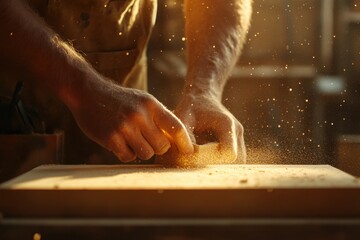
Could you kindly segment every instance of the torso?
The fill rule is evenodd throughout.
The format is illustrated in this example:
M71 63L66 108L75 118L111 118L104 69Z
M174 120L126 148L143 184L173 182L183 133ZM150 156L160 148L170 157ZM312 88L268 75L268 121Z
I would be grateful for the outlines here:
M75 48L84 52L129 50L138 47L139 41L150 31L153 24L156 4L155 0L55 0L28 0L30 3L53 29L65 40L70 40Z
M50 0L28 0L30 4L62 39L70 42L72 46L84 56L93 66L98 71L102 74L114 80L124 86L146 90L146 58L145 53L149 37L155 21L156 11L156 0Z
M146 90L147 75L146 70L146 47L156 17L156 0L27 0L34 9L63 40L71 43L97 71L117 82L123 86ZM66 135L65 147L66 163L84 162L105 162L109 161L118 162L116 158L106 150L101 148L84 136L66 107L36 85L35 81L27 81L23 95L24 102L35 106L43 116L49 129L63 129ZM2 79L0 83L0 93L10 96L15 83L31 77L26 72L17 75L18 71L0 67L0 75Z

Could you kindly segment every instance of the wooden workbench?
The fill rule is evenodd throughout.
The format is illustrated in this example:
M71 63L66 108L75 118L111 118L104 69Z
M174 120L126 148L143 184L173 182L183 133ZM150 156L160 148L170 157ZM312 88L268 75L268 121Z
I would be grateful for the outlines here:
M360 218L360 181L356 178L339 170L327 165L213 165L196 169L170 169L157 165L120 165L116 166L64 165L51 165L39 167L19 177L0 185L0 210L4 218L191 218Z

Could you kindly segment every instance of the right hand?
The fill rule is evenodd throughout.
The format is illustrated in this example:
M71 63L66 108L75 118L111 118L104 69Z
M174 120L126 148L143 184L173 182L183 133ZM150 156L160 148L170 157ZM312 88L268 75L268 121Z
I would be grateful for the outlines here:
M170 142L175 144L176 148L183 154L190 154L194 151L193 146L185 127L178 118L150 94L138 90L125 88L119 86L109 81L100 80L102 81L92 81L92 86L84 86L77 94L77 103L72 106L68 105L74 116L79 126L88 137L113 153L123 162L130 162L138 157L143 160L149 160L154 154L161 155L168 151L171 146Z

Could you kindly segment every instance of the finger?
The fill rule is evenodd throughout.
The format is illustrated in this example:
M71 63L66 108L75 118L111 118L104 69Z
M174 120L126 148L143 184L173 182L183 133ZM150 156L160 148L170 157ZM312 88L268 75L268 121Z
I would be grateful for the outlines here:
M222 155L228 159L228 161L234 162L237 158L238 152L238 147L237 142L238 138L234 123L226 123L228 124L223 124L223 126L213 129L213 131L217 137L219 141L220 149Z
M148 142L144 138L139 130L132 130L128 129L128 130L123 131L124 137L126 141L128 144L139 158L143 160L147 160L151 158L154 154L154 150L153 149Z
M146 128L142 130L142 135L151 146L154 151L156 155L161 155L167 152L171 145L170 146L170 141L166 138L164 134L160 129L153 125L151 125Z
M136 159L136 155L135 154L129 147L126 143L124 139L121 135L115 135L112 139L109 145L109 150L113 152L120 160L120 161L125 162L125 163L130 162Z
M195 127L194 128L193 124L187 124L186 120L185 122L184 120L183 123L185 126L188 134L192 143L196 143L196 138L194 133Z
M185 126L189 136L192 142L192 143L196 143L196 138L194 134L195 126L193 117L188 117L191 116L191 113L186 113L184 118L184 115L177 115L180 113L176 114L175 114Z
M164 110L159 114L154 115L154 120L157 126L164 131L177 148L180 153L185 154L189 154L193 153L194 149L189 135L185 127L176 116L169 111L168 110Z
M196 143L196 138L193 132L193 131L188 130L188 133L192 143Z
M246 163L246 159L247 155L246 152L246 148L244 138L244 131L243 127L239 122L238 125L236 128L237 132L238 146L238 151L237 162L240 163Z

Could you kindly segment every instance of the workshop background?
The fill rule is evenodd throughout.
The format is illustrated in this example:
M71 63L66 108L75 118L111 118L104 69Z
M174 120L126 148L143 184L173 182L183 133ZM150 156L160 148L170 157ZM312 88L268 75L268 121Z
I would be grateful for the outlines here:
M354 164L360 169L360 163L356 161L356 156L360 156L360 132L359 87L360 81L360 0L338 0L299 0L295 1L287 0L254 0L252 22L243 53L230 78L223 96L223 102L245 127L245 139L249 156L248 163L328 163L359 174L359 170L354 170ZM183 2L178 0L168 0L159 2L159 12L151 46L149 48L149 64L150 92L172 109L178 101L186 72L184 25L182 7Z
M248 163L252 164L263 163L316 164L327 163L356 175L360 175L360 47L360 0L255 0L251 26L242 55L231 76L225 90L223 102L245 127L245 139L249 156ZM180 98L186 71L186 56L184 33L183 0L159 0L157 23L153 33L148 53L149 67L149 91L172 110ZM72 157L75 161L82 162L81 158L71 154L72 148L87 149L78 142L72 142L60 132L33 140L20 139L26 143L17 148L11 147L20 142L18 136L0 135L0 175L13 171L17 174L42 163L59 162L64 158L62 149L65 145L65 159ZM70 122L70 118L50 117L68 114L54 107L40 110L46 122L47 130L55 131L57 123ZM4 152L10 149L17 156L18 160L6 159ZM22 170L5 170L11 165L16 165L16 161L22 161ZM34 90L37 100L46 95L43 90L34 86ZM10 94L14 87L7 89L0 89L0 95ZM95 155L86 160L91 163L97 163ZM9 81L4 74L0 73L1 81ZM83 142L90 141L83 135ZM18 75L23 74L17 68ZM38 149L31 152L32 147Z

